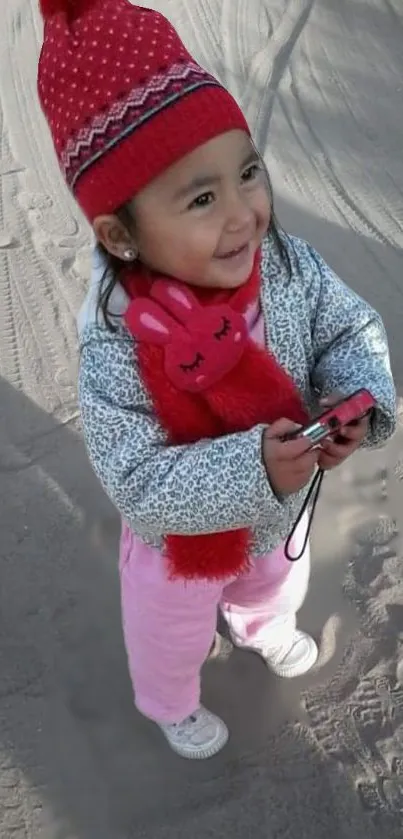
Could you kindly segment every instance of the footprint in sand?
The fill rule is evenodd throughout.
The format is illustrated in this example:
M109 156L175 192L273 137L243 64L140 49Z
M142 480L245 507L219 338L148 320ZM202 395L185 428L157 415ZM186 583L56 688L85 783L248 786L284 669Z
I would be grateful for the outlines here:
M395 476L398 480L403 480L403 458L400 458L396 463L394 468L394 472Z
M11 234L6 231L0 231L0 249L6 249L12 247L16 244L16 241L12 234Z

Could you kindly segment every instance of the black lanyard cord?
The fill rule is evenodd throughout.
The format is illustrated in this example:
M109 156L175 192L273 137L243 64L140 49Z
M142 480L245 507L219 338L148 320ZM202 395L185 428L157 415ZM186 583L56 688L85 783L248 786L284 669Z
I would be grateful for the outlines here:
M324 471L320 468L316 473L312 481L305 499L297 518L285 543L284 550L285 557L291 562L298 561L302 557L306 550L312 527L313 519L319 496L324 476ZM290 546L297 529L307 510L310 504L311 504L305 537L302 547L298 555L295 556L290 553Z

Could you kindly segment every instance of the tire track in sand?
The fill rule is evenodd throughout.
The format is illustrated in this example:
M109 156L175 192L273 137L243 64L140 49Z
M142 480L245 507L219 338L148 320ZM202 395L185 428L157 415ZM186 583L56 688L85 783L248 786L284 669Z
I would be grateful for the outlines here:
M21 376L21 365L19 357L19 344L13 312L12 288L10 278L9 248L13 238L5 224L5 208L7 201L4 192L4 181L9 175L13 168L12 162L8 158L5 137L5 128L0 106L0 165L2 173L0 177L0 234L4 244L0 246L0 293L1 297L0 316L0 368L7 379L16 387L20 387L22 383Z
M252 37L249 46L249 59L244 63L245 79L245 89L243 95L243 103L254 131L257 144L260 149L264 149L267 143L273 109L282 79L289 64L298 41L308 21L316 0L289 0L277 27L272 21L270 0L265 0L262 9L264 28L261 32L261 47L253 53L253 28L248 27ZM228 32L231 15L231 0L225 0L222 11L227 13L223 29ZM230 37L228 41L229 47L228 52L233 64L236 62L235 40ZM240 2L244 14L238 13L244 28L247 26L248 12L246 4Z
M50 140L43 131L43 122L36 94L35 67L41 30L36 0L29 4L21 2L10 4L5 11L5 22L8 36L1 39L0 58L0 76L7 69L9 82L1 88L1 105L6 128L2 132L3 175L0 187L3 201L7 207L7 232L13 241L6 254L2 253L1 290L3 300L0 368L2 375L17 387L21 387L48 411L65 420L71 412L75 397L76 340L74 318L84 287L85 279L78 270L87 241L88 231L82 220L73 216L71 199L63 185L56 164L50 167L48 161L54 159ZM20 54L26 54L26 61L19 61Z
M286 5L266 0L200 0L190 3L184 0L160 0L151 4L153 8L167 15L179 29L180 33L195 56L229 88L242 107L253 129L255 140L262 151L266 146L273 108L280 84L296 45L308 21L316 0L288 0Z

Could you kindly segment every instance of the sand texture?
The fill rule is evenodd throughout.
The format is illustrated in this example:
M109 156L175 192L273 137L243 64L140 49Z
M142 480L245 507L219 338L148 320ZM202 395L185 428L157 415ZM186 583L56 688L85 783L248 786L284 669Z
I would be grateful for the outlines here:
M120 629L116 550L119 521L89 468L80 434L75 388L77 364L75 314L87 287L89 231L62 184L36 96L35 80L41 28L35 0L1 0L0 47L0 834L3 839L204 839L211 837L270 839L401 839L403 826L403 406L398 433L387 449L359 456L327 481L315 525L313 580L300 622L322 642L318 672L292 684L271 678L259 658L224 647L205 667L205 702L226 717L233 733L228 748L213 761L191 765L172 756L156 730L134 712ZM403 397L403 48L403 6L398 0L163 0L153 5L171 17L197 58L225 81L244 107L272 173L279 217L286 229L310 239L335 269L381 311L388 329L399 398Z

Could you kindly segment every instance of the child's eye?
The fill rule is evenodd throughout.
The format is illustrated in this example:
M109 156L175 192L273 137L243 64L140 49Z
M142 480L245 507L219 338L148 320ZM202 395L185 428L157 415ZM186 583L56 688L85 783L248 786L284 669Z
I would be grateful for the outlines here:
M249 182L255 180L262 171L262 167L257 163L255 163L248 167L242 174L242 180L245 182Z
M203 208L210 205L214 200L214 194L211 192L206 192L195 199L190 203L189 209L198 208Z

